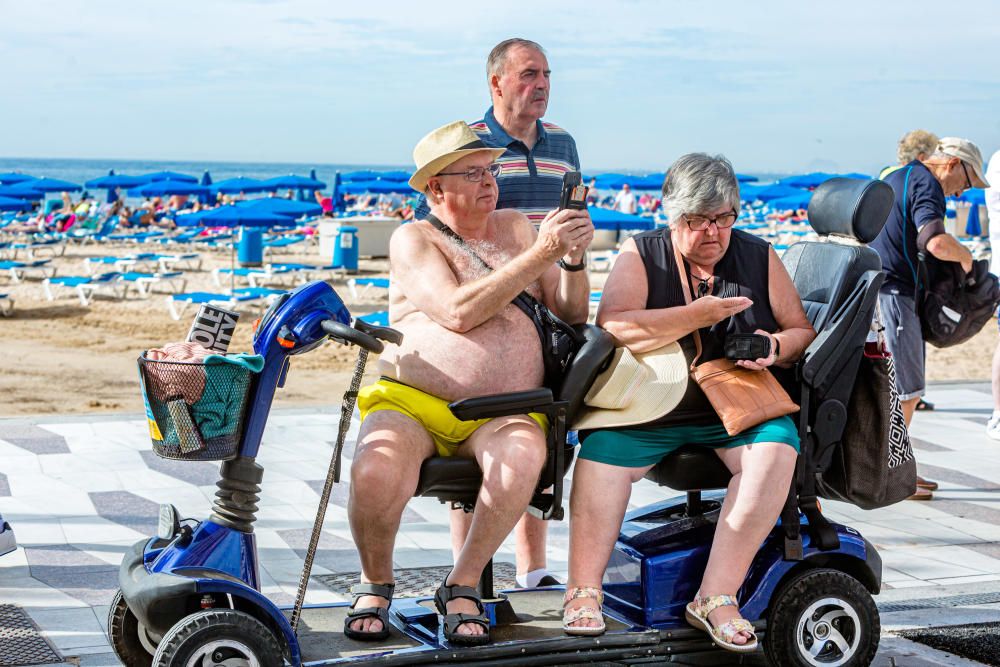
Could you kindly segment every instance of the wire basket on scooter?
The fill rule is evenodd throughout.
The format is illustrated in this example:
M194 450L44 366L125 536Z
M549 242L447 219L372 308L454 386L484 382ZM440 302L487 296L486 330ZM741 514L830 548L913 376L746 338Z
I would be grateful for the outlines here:
M207 461L228 460L236 457L243 430L248 395L254 380L255 372L242 365L224 362L207 364L203 363L160 361L149 360L143 355L138 360L141 382L154 453L164 458L193 461Z

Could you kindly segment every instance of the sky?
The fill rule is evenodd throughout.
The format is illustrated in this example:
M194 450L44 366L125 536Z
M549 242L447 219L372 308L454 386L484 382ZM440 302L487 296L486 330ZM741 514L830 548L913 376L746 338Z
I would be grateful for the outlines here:
M376 164L409 165L413 146L427 131L456 119L480 119L489 104L485 58L497 41L517 35L543 44L552 70L552 91L546 119L568 129L576 139L584 169L662 171L678 156L691 151L723 153L743 172L873 171L894 161L897 138L915 127L974 140L988 159L1000 146L1000 5L998 1L855 0L821 3L794 1L694 1L554 2L510 0L487 3L382 0L344 3L325 0L175 0L168 3L137 0L0 0L0 156Z

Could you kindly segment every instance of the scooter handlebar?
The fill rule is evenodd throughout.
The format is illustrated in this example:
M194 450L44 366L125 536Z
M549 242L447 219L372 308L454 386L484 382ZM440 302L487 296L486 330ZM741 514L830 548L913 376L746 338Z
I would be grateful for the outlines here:
M389 327L382 327L371 324L362 320L355 320L354 324L355 328L380 340L388 342L397 345L401 345L403 338L403 333Z
M358 329L334 320L325 320L321 322L321 329L330 337L343 344L351 344L358 345L371 353L380 354L383 350L383 344L375 337Z

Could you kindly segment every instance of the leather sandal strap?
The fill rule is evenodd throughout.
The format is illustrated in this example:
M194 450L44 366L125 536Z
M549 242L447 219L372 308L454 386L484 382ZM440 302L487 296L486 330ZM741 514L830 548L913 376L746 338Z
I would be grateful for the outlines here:
M380 597L391 602L394 591L394 583L383 584L364 582L360 582L351 586L350 590L350 594L354 596L356 602L358 597L367 595Z
M347 616L351 619L373 617L383 621L384 625L388 623L388 609L384 607L376 607L354 608L353 607L348 610Z
M567 590L564 596L564 606L574 599L581 598L586 598L593 599L597 602L599 606L603 605L603 593L600 589L592 587L574 587Z
M603 620L603 616L601 612L592 608L584 607L579 607L565 612L563 619L563 624L568 625L582 619L599 620Z
M727 643L731 643L738 633L747 633L753 641L757 639L752 624L744 618L736 618L721 625L713 629L713 633Z
M696 597L694 602L700 616L706 618L714 610L724 606L730 606L739 607L738 602L734 596L728 595L710 595L712 596Z
M462 598L468 599L474 601L482 614L484 610L479 592L476 588L462 585L452 585L450 586L442 586L439 590L443 592L441 596L445 604L455 599Z

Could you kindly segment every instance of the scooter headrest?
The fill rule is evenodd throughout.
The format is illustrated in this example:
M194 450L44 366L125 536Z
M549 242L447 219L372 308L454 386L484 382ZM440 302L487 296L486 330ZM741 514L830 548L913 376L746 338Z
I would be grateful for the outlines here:
M876 238L883 228L894 201L894 191L887 183L877 180L865 180L837 177L826 181L816 188L808 208L808 219L814 230L821 236L834 235L855 239L863 243L868 243Z

